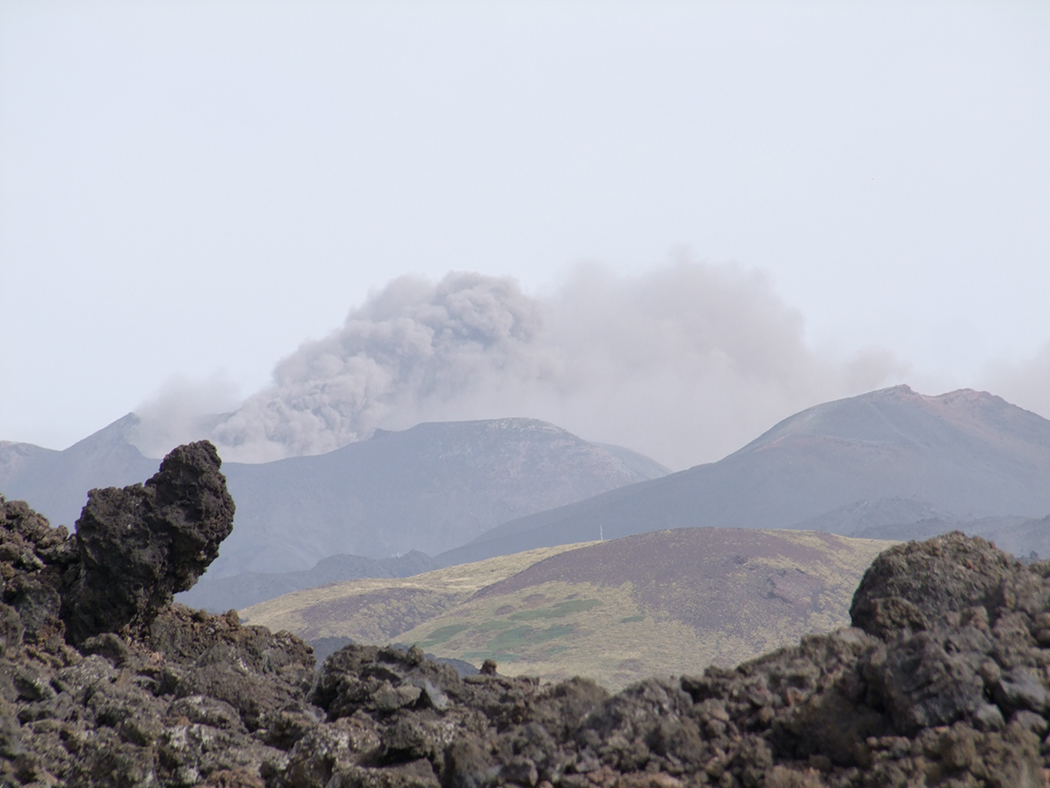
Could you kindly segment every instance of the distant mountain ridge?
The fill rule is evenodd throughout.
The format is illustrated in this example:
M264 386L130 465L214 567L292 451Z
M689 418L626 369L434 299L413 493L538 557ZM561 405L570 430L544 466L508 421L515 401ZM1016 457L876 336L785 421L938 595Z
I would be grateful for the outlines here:
M72 527L86 502L88 491L95 488L141 483L158 471L160 460L145 457L127 440L139 423L139 418L134 414L127 415L62 451L43 448L31 444L0 441L0 492L10 499L23 499L55 525L63 524Z
M617 538L647 531L686 527L810 528L817 517L825 530L846 535L855 532L855 508L867 501L911 511L920 520L943 515L959 523L988 517L1036 519L1050 513L1050 422L988 393L962 390L930 398L899 386L813 407L783 421L746 446L720 461L605 493L582 502L508 522L439 557L447 565L545 546L598 538Z
M252 572L280 572L307 569L323 558L342 553L380 559L417 550L433 555L462 544L501 522L593 496L647 478L608 451L544 421L517 418L480 421L423 423L409 429L349 445L324 455L296 457L259 465L227 464L223 468L239 509L234 531L211 570L212 577ZM662 467L647 459L652 473L667 473Z
M1050 422L988 393L963 390L932 397L899 386L813 407L785 420L725 459L670 475L653 461L626 449L590 443L555 426L527 418L422 424L402 432L378 432L375 438L327 454L258 465L227 463L223 468L239 508L234 530L216 563L195 590L194 604L220 610L317 584L368 576L394 576L542 547L683 527L789 528L884 539L923 538L955 529L986 537L1018 556L1050 554ZM89 488L138 482L155 472L157 461L146 458L127 441L139 422L133 413L62 452L16 443L0 443L0 493L25 498L56 522L73 523Z
M340 566L353 574L368 562L419 551L435 554L464 543L488 528L511 519L586 498L616 487L666 474L668 469L629 449L596 445L552 424L533 419L507 418L481 421L424 423L400 432L380 432L371 440L350 444L328 454L290 458L265 464L224 463L223 470L238 508L233 531L200 589L220 577L239 574L303 572L330 556L349 554ZM11 498L23 498L53 522L73 525L91 488L139 483L154 473L160 462L143 456L130 442L140 419L130 414L62 452L24 444L0 443L0 492Z

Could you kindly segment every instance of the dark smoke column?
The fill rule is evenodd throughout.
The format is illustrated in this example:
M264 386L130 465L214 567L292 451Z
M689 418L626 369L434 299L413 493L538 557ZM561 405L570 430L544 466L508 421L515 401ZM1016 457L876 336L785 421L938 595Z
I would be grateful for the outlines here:
M92 490L77 524L75 537L80 559L78 576L66 579L70 584L63 596L63 614L69 639L75 644L102 632L116 632L149 624L161 608L171 603L173 594L190 589L218 554L220 543L231 533L235 507L220 469L222 463L214 446L206 440L178 447L165 457L157 473L143 485Z

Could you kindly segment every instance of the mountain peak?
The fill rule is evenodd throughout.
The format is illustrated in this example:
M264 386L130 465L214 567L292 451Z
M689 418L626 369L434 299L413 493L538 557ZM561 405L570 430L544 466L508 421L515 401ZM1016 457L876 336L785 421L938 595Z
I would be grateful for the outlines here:
M980 407L1018 408L1000 397L985 391L968 388L957 389L937 395L926 395L915 391L905 383L896 386L874 391L851 398L851 400L891 400L921 406L962 409Z
M975 439L1023 446L1035 443L1044 447L1050 443L1050 422L987 392L970 389L961 389L933 396L918 393L905 384L815 406L785 419L735 454L742 454L762 450L791 441L820 439L850 442L908 445L961 441L959 448Z
M133 412L129 413L90 435L73 444L66 451L81 449L88 446L95 448L103 446L110 447L120 444L133 448L131 442L135 430L141 423L140 417Z
M651 530L684 527L733 527L762 528L867 526L867 522L934 517L945 521L984 518L1041 518L1050 508L1050 421L986 392L964 389L933 396L923 395L902 385L820 405L789 417L740 450L718 462L702 465L662 478L611 491L582 502L499 525L441 560L477 560L501 553L599 537L614 538Z

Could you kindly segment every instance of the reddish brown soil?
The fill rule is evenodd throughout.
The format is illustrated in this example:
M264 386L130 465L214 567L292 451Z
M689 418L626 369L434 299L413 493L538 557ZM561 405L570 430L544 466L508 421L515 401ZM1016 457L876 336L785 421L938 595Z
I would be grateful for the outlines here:
M751 634L753 626L763 626L770 614L778 618L803 619L822 608L819 596L826 586L823 577L835 567L830 557L839 551L849 551L846 540L830 534L818 534L823 548L814 548L798 544L790 535L739 529L698 528L652 532L578 549L547 558L512 577L479 591L474 598L499 596L554 581L612 586L632 583L634 599L655 614L667 614L695 628L698 632L718 630L743 636ZM760 563L755 559L771 559L791 562L799 568L781 570Z
M444 595L421 589L384 589L311 605L302 610L303 630L298 634L306 640L326 634L326 630L332 623L358 616L365 616L375 629L391 638L429 620L453 606L460 599L456 594Z

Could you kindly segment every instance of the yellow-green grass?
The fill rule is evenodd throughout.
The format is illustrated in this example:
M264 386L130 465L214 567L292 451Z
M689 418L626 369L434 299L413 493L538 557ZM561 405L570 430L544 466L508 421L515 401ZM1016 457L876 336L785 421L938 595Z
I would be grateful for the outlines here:
M464 601L481 589L499 582L544 559L591 543L542 548L437 570L407 578L378 578L347 581L291 593L249 607L240 612L243 622L264 626L274 631L288 630L306 639L329 637L347 637L361 643L385 643L418 624L435 617Z
M805 633L829 631L848 624L848 608L858 581L871 560L891 543L788 531L728 531L697 529L648 534L585 548L539 562L512 578L484 589L471 599L397 637L399 643L417 643L433 654L479 662L494 658L503 673L537 675L553 679L585 674L613 690L649 675L699 673L709 664L729 666L797 641ZM674 558L690 560L698 545L706 548L694 573L673 571L668 574L622 567L614 554L617 546L638 564L674 565ZM737 563L738 549L750 553L744 563ZM594 565L604 565L606 578L593 571Z
M502 674L537 675L551 680L586 675L614 690L645 676L697 673L710 664L730 666L798 640L803 634L833 630L848 623L848 610L854 589L873 557L893 543L808 532L702 528L648 533L617 540L548 548L445 569L410 578L353 581L291 594L247 609L243 614L249 623L289 630L305 638L348 637L359 643L419 643L427 652L477 663L494 658Z
M648 615L632 596L630 584L607 588L587 583L550 582L506 595L471 600L396 638L404 644L419 643L425 650L436 655L459 658L478 664L490 658L497 662L500 672L509 675L536 675L553 680L579 675L590 676L609 688L618 688L645 675L672 674L701 670L706 663L696 654L697 639L693 629L667 616Z

